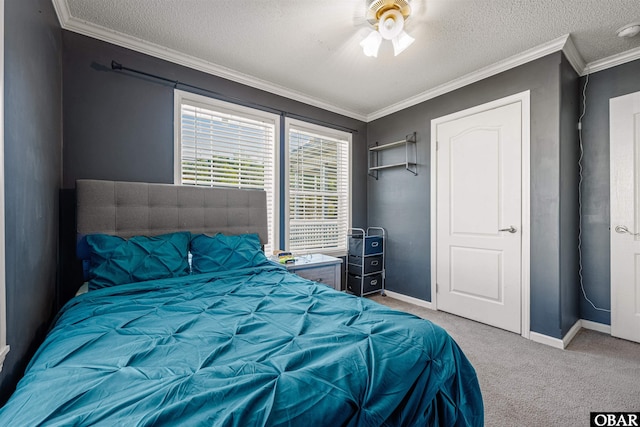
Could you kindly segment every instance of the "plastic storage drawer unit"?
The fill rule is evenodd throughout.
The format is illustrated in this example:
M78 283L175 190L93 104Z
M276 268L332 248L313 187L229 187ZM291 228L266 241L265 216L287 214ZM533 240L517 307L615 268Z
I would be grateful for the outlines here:
M353 255L349 255L348 259L348 263L349 273L358 275L361 274L367 274L380 271L382 267L383 258L381 254L368 257L364 257Z
M385 284L385 230L380 227L370 227L366 230L358 228L350 229L348 235L348 251L346 273L346 281L347 291L359 296L363 296L375 292L380 292L384 296Z
M352 274L348 274L347 289L354 294L360 296L382 290L382 285L383 285L381 273L371 274L373 275L363 276L357 276Z
M352 235L349 239L349 254L359 254L368 255L381 254L383 251L383 240L382 236L374 235L375 236Z

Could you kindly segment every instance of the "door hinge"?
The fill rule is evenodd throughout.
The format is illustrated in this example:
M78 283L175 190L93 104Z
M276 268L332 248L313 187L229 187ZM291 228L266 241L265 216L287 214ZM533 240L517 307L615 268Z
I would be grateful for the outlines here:
M436 152L439 148L439 144L437 140L435 142L435 146Z
M435 287L436 289L436 293L438 293L439 289L438 283L437 282Z

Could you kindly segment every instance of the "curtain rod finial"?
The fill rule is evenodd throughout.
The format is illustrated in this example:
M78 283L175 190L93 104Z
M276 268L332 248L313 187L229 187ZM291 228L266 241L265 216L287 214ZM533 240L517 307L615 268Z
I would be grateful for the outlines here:
M115 69L120 70L122 70L122 64L119 63L114 60L112 60L111 64L111 68L115 70Z

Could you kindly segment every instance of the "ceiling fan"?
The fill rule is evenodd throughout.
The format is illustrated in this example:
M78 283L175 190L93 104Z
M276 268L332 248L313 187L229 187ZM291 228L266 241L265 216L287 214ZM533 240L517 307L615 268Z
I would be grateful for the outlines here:
M405 31L405 23L410 17L412 12L412 8L409 0L366 0L365 19L372 28L371 32L360 44L366 56L377 57L378 52L383 40L389 40L392 42L395 56L399 55L416 40Z

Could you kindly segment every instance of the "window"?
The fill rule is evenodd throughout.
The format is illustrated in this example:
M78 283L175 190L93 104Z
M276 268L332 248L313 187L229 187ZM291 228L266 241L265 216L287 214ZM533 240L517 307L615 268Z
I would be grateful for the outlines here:
M346 238L351 216L350 184L351 180L351 134L291 119L286 120L283 152L285 167L280 169L278 164L280 141L280 116L182 91L175 90L175 147L175 182L186 185L263 189L267 192L269 241L265 248L267 255L275 248L287 249L297 254L318 252L343 256L346 252ZM279 187L284 180L284 192L280 201ZM282 216L284 229L278 230Z
M286 125L286 142L287 164L285 170L286 178L285 229L285 239L287 243L287 249L297 254L319 252L327 254L342 255L346 252L346 236L350 223L350 166L351 134L287 118Z
M276 207L277 197L277 173L276 151L279 127L279 116L189 93L176 90L175 95L176 127L175 182L188 185L227 187L265 190L267 194L267 208L269 232L269 241L264 249L268 255L277 244L276 240L278 219Z

